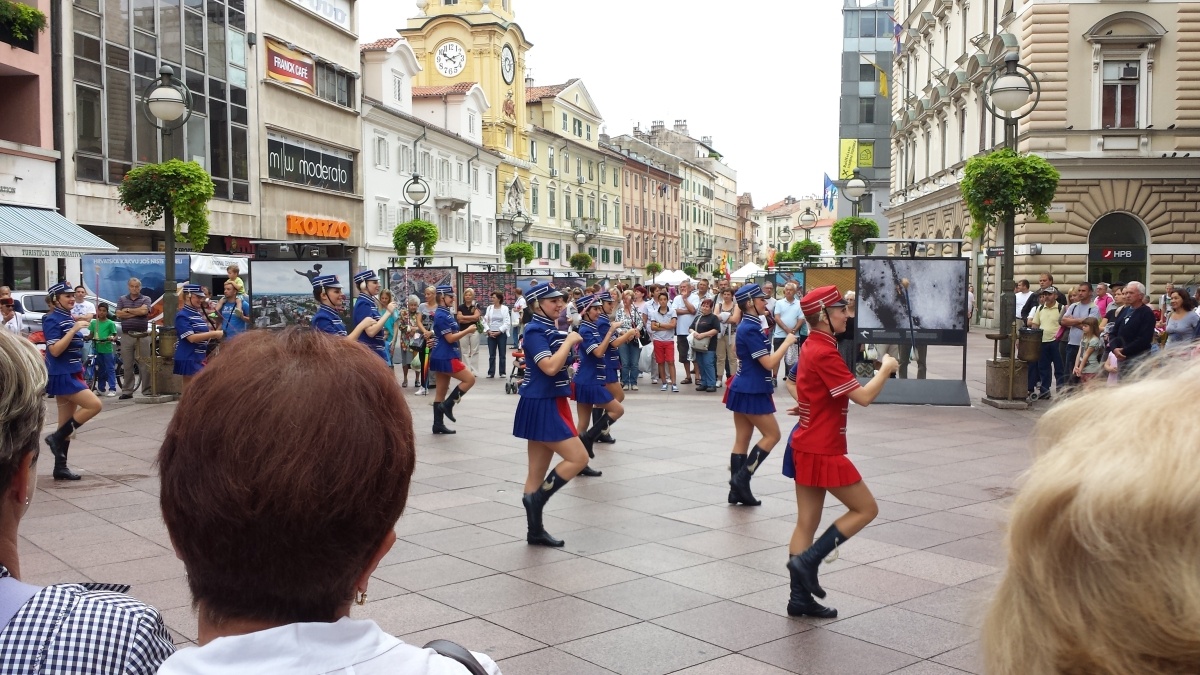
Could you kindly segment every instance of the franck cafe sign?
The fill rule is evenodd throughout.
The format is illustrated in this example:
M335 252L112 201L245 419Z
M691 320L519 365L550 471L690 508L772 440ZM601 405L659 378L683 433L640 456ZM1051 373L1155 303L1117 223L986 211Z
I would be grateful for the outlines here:
M269 131L268 136L268 174L271 179L348 193L354 192L354 160L349 153Z
M311 94L316 94L315 85L315 61L307 55L289 48L273 39L265 38L267 65L267 73L269 78L304 90Z

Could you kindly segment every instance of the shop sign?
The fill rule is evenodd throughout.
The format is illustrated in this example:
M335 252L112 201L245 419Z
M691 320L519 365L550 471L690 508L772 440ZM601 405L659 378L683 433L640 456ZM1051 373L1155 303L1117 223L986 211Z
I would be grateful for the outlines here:
M326 238L349 239L350 235L350 225L344 221L316 218L302 215L290 214L286 216L287 228L287 233L309 237Z
M315 61L307 55L291 49L273 39L265 38L268 77L274 80L300 88L311 94L316 94L315 85Z
M81 258L86 252L82 250L62 249L13 245L0 247L0 255L6 257L29 258Z
M347 193L354 192L354 160L345 153L311 143L288 138L275 133L268 133L268 175L272 179Z
M1091 247L1089 257L1092 262L1114 263L1129 262L1144 262L1146 259L1146 250L1142 248L1124 247Z
M349 0L291 0L297 5L339 26L347 31L351 31L351 6Z

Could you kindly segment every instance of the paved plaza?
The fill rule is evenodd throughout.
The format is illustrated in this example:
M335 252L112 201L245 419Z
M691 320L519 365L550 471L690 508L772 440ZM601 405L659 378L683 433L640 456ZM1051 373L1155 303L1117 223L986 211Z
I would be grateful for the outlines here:
M984 604L1003 567L1002 532L1016 477L1029 465L1028 432L1042 409L1014 412L981 407L983 363L992 351L981 330L972 333L968 370L973 407L876 406L850 409L850 454L880 501L880 517L841 549L839 560L822 568L822 582L840 615L835 621L787 618L786 544L796 515L792 484L780 474L780 452L774 453L752 483L762 507L731 507L725 503L733 422L715 394L661 392L648 381L626 399L626 416L612 428L617 445L599 446L594 464L605 476L572 480L547 506L546 529L567 542L563 550L527 546L520 497L526 473L524 441L510 435L517 396L504 394L503 381L482 379L457 409L457 436L431 436L432 398L410 396L418 445L418 464L407 509L396 528L399 539L370 582L368 604L352 610L413 644L444 637L493 656L507 675L618 673L636 675L665 673L760 675L783 673L931 675L980 671L976 641ZM50 481L51 462L43 460L41 489L20 528L22 568L34 584L88 580L132 584L131 594L161 609L180 646L193 643L197 630L181 563L174 557L159 511L155 456L176 404L144 405L105 399L106 410L79 433L71 449L71 465L85 477L75 484ZM962 364L959 348L930 348L930 376L957 377ZM783 388L777 396L781 428L791 429ZM831 497L821 528L844 511ZM254 410L230 411L254 424Z

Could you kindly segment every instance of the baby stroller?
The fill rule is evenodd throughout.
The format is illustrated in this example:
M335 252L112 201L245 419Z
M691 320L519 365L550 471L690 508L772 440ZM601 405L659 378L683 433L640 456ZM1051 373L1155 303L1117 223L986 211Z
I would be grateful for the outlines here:
M511 354L513 362L509 370L508 380L505 384L505 388L506 394L514 394L518 393L519 386L524 378L526 366L522 340Z

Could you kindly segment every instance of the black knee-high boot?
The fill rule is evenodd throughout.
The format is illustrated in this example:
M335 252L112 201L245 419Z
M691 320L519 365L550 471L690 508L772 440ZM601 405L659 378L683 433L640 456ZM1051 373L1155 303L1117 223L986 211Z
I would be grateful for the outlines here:
M69 452L70 440L62 440L61 453L54 456L53 480L59 480L74 481L81 480L81 476L71 471L67 465L67 459Z
M746 457L743 464L730 480L731 491L739 503L751 506L761 505L761 501L755 499L750 489L750 479L769 453L755 444Z
M818 566L838 545L849 539L838 530L835 524L830 526L815 543L800 555L791 557L787 565L789 570L794 572L805 589L818 598L824 598L827 594L820 586L818 582Z
M799 574L790 563L791 559L799 558L801 556L791 556L787 566L790 576L790 594L786 612L791 616L809 616L830 619L837 617L837 609L826 607L818 603L804 586Z
M730 469L731 481L745 463L746 455L732 453L730 460ZM737 494L731 486L728 497L728 504L738 504L738 499Z
M439 404L435 404L434 409L434 421L432 430L433 434L440 434L449 435L456 434L456 431L452 430L445 426L443 410Z
M442 412L446 418L453 422L457 422L453 414L453 409L455 405L465 395L457 385L449 394L445 400L439 404L436 404L435 407L440 407Z
M606 410L602 409L594 409L593 413L596 419L596 423L599 427L599 432L596 438L596 442L607 444L615 443L615 439L612 438L609 433L611 425L615 422L608 415ZM595 416L597 410L599 415Z
M543 510L550 497L569 481L557 475L557 471L552 469L542 484L535 492L524 495L522 500L527 516L527 543L531 545L540 545L552 547L560 547L564 546L564 541L555 538L545 531L543 524Z

